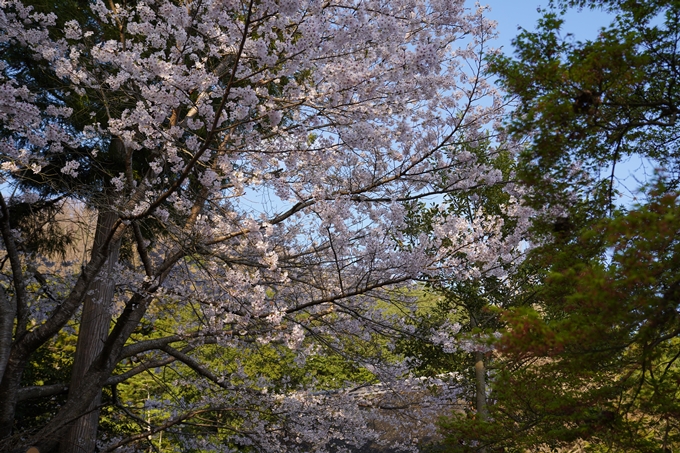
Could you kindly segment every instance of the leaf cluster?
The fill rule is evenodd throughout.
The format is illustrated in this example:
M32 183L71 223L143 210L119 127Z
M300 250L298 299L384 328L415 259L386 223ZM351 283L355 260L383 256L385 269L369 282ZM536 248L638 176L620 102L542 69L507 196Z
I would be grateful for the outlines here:
M536 31L523 30L515 40L515 57L495 56L491 64L505 89L517 100L517 108L507 127L514 136L528 140L519 158L517 175L529 190L527 201L541 213L534 220L531 240L536 244L525 262L532 284L519 286L526 303L502 311L502 321L508 324L498 345L504 364L493 377L488 421L457 415L441 421L451 451L515 451L568 448L577 444L590 451L672 451L680 446L680 424L678 404L680 301L678 174L679 166L677 112L678 101L677 72L680 3L673 1L632 2L594 1L555 1L539 22ZM612 14L612 25L602 28L596 39L581 42L564 33L562 14L570 7L605 9ZM626 207L616 207L622 190L615 169L633 157L660 167L653 175L636 174L643 187L633 188L639 201Z

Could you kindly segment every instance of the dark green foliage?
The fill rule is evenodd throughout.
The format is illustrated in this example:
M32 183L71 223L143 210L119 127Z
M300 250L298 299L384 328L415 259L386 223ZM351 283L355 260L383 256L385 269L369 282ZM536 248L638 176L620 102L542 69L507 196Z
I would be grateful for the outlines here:
M538 244L525 261L533 276L532 286L519 286L529 303L501 312L508 327L498 345L504 363L493 379L489 422L457 415L441 422L451 451L520 451L579 446L591 451L664 452L680 448L680 366L680 296L680 206L677 195L680 172L679 129L676 122L680 99L677 83L680 3L675 1L556 1L544 15L536 32L523 31L515 41L516 58L497 57L492 65L503 86L517 99L517 109L508 129L518 137L530 137L519 161L518 175L531 191L527 201L541 212L534 221L533 238ZM570 7L604 8L612 13L613 22L592 41L578 42L562 32L561 12ZM615 168L632 157L646 159L660 168L653 175L637 173L643 188L632 188L640 201L626 207L619 206Z
M72 366L76 340L75 336L60 336L39 348L32 356L31 360L26 367L22 379L22 387L41 386L46 386L68 382ZM67 393L65 391L52 396L30 399L20 402L17 406L15 422L15 429L23 431L39 428L57 413L60 406L66 402Z
M679 252L680 208L676 195L667 195L662 189L649 194L654 197L647 205L599 222L595 229L583 234L580 240L585 244L594 237L612 251L608 260L573 261L558 257L537 292L534 306L508 310L504 318L509 327L499 345L507 364L495 378L492 396L497 403L490 408L492 423L455 419L444 424L450 431L450 442L457 436L507 448L536 448L541 445L559 446L580 440L593 450L632 451L661 451L665 448L674 449L680 444L680 394L678 390L680 345L678 338L680 327L678 287L680 280Z
M536 32L523 31L514 41L516 58L500 56L493 60L492 69L499 74L503 87L517 99L517 109L510 126L510 132L531 137L531 141L522 156L520 175L524 181L540 189L533 192L532 199L536 206L559 204L571 205L576 200L587 201L591 216L607 209L616 197L612 169L632 156L651 158L668 172L678 171L678 128L676 121L679 106L677 45L680 34L678 18L680 7L676 2L560 2L557 6L566 7L572 5L608 8L616 16L611 26L601 29L596 41L576 42L561 30L563 22L557 10L546 11Z

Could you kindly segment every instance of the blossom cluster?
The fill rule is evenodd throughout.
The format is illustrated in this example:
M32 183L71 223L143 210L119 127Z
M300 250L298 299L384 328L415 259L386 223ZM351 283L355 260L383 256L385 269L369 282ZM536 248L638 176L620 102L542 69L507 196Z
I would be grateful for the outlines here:
M516 259L527 214L512 193L504 214L517 219L517 231L507 235L502 218L480 210L471 217L435 215L430 234L408 232L408 207L415 202L440 202L443 194L503 183L500 172L467 150L485 147L491 156L508 148L495 129L504 110L502 98L486 78L483 50L494 29L481 10L466 10L463 0L320 1L146 0L122 4L92 1L82 23L35 11L18 0L0 0L0 49L21 49L27 60L0 55L0 173L5 183L44 201L63 196L118 216L110 234L111 241L132 241L131 257L113 268L116 291L108 311L118 319L177 319L167 343L136 337L139 361L185 361L196 373L190 385L221 389L222 395L199 400L204 407L259 406L301 417L285 440L278 439L257 411L242 411L249 435L234 434L234 443L256 442L263 451L295 451L295 444L323 452L332 438L356 446L361 418L345 409L331 410L308 392L264 397L234 384L238 379L190 359L207 343L243 351L265 345L284 345L297 355L299 364L323 345L342 349L342 337L372 338L391 328L406 331L408 327L377 307L382 303L414 304L389 292L423 277L444 272L452 278L467 279L498 271ZM71 309L73 318L91 280L86 272L103 273L103 263L96 256L83 262L81 278L58 279L62 301L45 303L41 321ZM38 87L27 63L43 66L54 83ZM186 342L187 352L167 352L172 342ZM120 357L136 347L118 340ZM40 306L42 289L33 292L32 310ZM30 178L40 178L51 190L37 189ZM119 329L131 338L135 325ZM36 259L26 250L23 260Z

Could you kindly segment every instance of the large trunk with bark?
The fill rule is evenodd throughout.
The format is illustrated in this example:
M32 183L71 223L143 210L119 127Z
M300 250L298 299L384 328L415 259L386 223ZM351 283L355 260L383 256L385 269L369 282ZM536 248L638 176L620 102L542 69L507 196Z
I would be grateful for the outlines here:
M111 322L111 308L115 287L113 276L114 267L117 263L120 246L120 242L110 244L107 261L84 301L68 397L70 399L81 398L80 388L87 371L102 350L108 335ZM60 442L60 453L89 453L94 451L96 441L101 399L101 390L90 403L84 415L73 422ZM99 211L93 246L93 254L103 247L113 228L118 217L115 212Z
M16 313L16 304L7 295L4 289L0 287L0 382L2 380L10 355L12 344L14 324Z
M11 353L0 383L0 439L10 436L13 428L17 401L19 389L21 388L21 381L26 363L26 354L21 350L14 348Z

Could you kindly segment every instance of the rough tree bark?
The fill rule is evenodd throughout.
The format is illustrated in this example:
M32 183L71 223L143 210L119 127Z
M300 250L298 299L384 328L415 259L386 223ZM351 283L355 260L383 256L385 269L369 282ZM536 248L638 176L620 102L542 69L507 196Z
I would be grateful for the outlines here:
M16 306L10 298L8 298L4 289L0 287L0 380L3 375L9 359L12 343L12 336L14 319L16 315Z
M111 322L111 306L113 299L115 287L115 283L111 277L114 267L118 260L120 241L110 246L107 260L98 279L92 284L92 289L84 301L68 396L69 399L80 398L80 385L88 369L102 350L108 335ZM60 453L82 453L94 451L98 425L101 390L88 407L86 413L75 421L61 441L60 448ZM99 211L93 246L93 253L105 246L106 240L113 228L118 217L115 212L107 211Z

